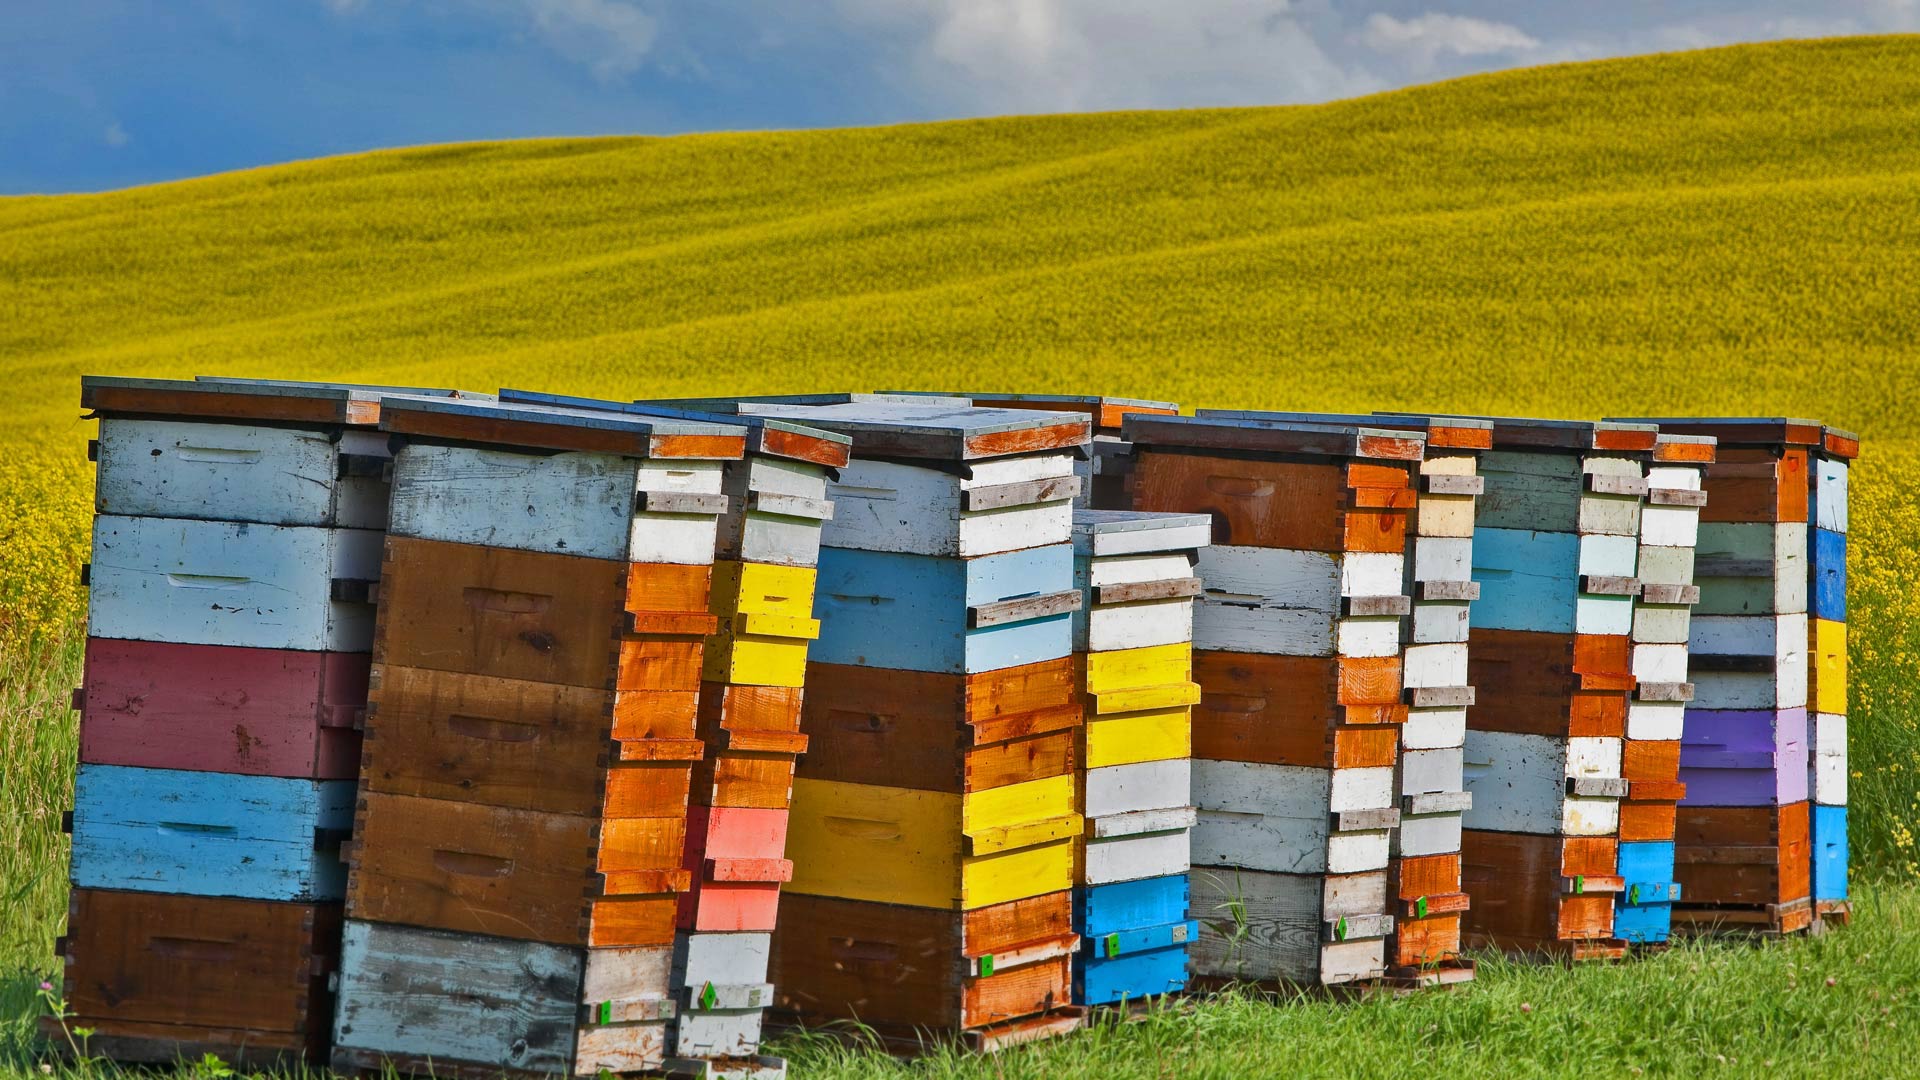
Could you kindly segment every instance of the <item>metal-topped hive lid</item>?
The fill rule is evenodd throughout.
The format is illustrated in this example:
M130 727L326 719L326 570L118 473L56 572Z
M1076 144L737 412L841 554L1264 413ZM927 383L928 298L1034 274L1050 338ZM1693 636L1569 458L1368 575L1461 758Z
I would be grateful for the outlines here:
M850 436L855 457L970 461L1044 451L1082 449L1091 442L1090 422L1086 415L977 407L940 399L870 396L865 400L815 405L778 401L740 400L729 403L742 416L781 417Z
M736 413L744 406L776 404L804 406L821 406L868 402L926 403L929 399L952 405L970 405L966 398L905 392L829 392L810 394L718 396L683 398L636 399L638 404L681 408L720 413Z
M1072 537L1076 553L1081 555L1134 554L1191 550L1211 545L1212 519L1208 514L1169 513L1137 511L1076 509L1073 516Z
M846 466L850 457L851 439L846 435L782 419L636 402L620 402L558 394L502 388L498 395L502 402L600 410L628 415L715 423L746 428L748 453L802 461L837 469Z
M553 450L605 453L654 458L739 459L745 455L747 431L742 423L639 416L601 410L512 402L400 397L388 399L379 421L381 429L398 434L452 441Z
M1428 446L1470 449L1489 449L1492 445L1493 421L1477 418L1404 415L1380 413L1330 413L1295 411L1200 409L1194 415L1202 417L1348 426L1361 426L1425 432Z
M445 389L411 388L289 380L263 380L217 377L183 380L101 376L83 376L81 406L97 414L116 416L192 417L217 421L315 424L371 427L379 423L382 403L401 397L469 398L490 401L492 396Z
M1814 419L1786 417L1637 417L1633 418L1613 418L1628 422L1657 425L1662 432L1677 434L1708 435L1716 437L1721 445L1729 447L1814 447L1834 456L1852 458L1858 454L1858 437L1854 433L1826 425Z
M978 392L950 393L931 391L885 391L893 395L932 397L969 402L975 405L1063 412L1085 412L1093 418L1096 430L1107 432L1118 432L1126 415L1137 413L1171 415L1179 413L1178 403L1104 395L1070 395Z
M1128 416L1123 423L1124 436L1138 446L1302 454L1418 461L1424 456L1425 434L1418 431L1394 430L1386 426L1304 423L1209 416L1165 416L1136 414Z
M1652 450L1658 429L1649 423L1487 416L1465 414L1388 411L1377 414L1381 416L1424 418L1429 421L1450 420L1484 420L1492 423L1493 447L1507 449L1593 450L1628 452L1643 452Z

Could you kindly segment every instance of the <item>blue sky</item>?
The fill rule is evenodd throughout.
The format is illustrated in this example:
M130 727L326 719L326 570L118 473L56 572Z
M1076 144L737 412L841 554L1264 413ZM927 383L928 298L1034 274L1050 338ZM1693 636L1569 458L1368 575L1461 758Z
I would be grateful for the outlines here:
M1009 113L1316 102L1497 68L1780 38L1920 30L1920 0L1829 0L1823 3L1722 0L1500 3L1489 0L966 0L700 0L0 0L0 193L100 190L384 146L513 137L860 125Z

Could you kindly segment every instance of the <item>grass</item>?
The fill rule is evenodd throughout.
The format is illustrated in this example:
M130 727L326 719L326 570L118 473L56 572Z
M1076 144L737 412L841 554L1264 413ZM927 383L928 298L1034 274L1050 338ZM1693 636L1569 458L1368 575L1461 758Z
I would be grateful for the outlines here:
M1194 1021L1164 1021L966 1068L1113 1073L1146 1068L1167 1040L1194 1046L1180 1072L1225 1071L1269 1053L1339 1071L1384 1047L1458 1071L1566 1072L1578 1053L1543 1001L1588 1002L1596 1061L1689 1072L1715 1053L1862 1068L1884 1051L1850 1041L1864 1031L1780 993L1783 964L1858 948L1877 987L1910 979L1886 934L1920 878L1913 831L1920 810L1920 596L1910 570L1920 559L1920 273L1920 37L1881 37L1756 46L1509 72L1313 107L1012 118L859 130L477 144L378 152L99 195L0 200L0 368L13 392L0 416L0 739L0 974L0 1017L16 1016L47 964L63 906L55 816L64 807L74 735L59 700L68 686L91 486L76 407L79 375L233 373L492 388L501 384L620 396L891 386L1108 392L1209 406L1357 409L1402 407L1569 416L1656 412L1807 414L1865 435L1855 477L1850 651L1856 861L1882 884L1863 928L1791 950L1711 949L1692 960L1573 974L1496 970L1470 995L1346 1010L1211 1005ZM1700 991L1691 1009L1751 1008L1770 1035L1702 1017L1636 1059L1617 1043L1655 1034L1663 994ZM1526 994L1536 1013L1486 1015ZM866 1058L826 1074L882 1068Z

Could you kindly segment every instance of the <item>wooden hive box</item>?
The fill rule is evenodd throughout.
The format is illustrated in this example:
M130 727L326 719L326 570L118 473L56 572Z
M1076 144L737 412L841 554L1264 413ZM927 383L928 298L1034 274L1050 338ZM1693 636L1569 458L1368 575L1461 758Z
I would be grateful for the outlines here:
M1398 726L1408 715L1402 680L1402 623L1411 608L1408 586L1409 517L1417 501L1415 470L1425 454L1425 433L1372 426L1212 414L1193 418L1132 416L1124 422L1136 459L1129 481L1133 510L1210 514L1215 544L1201 552L1199 571L1205 588L1195 620L1195 677L1203 689L1195 726L1192 915L1201 927L1192 970L1204 979L1253 979L1314 985L1379 979L1388 967L1386 941L1395 926L1387 889L1392 833L1399 823ZM1249 890L1246 916L1264 923L1244 932L1220 921L1236 887ZM1227 944L1244 935L1266 943L1244 956Z
M1186 915L1191 828L1196 814L1186 787L1163 782L1168 763L1185 764L1191 752L1190 711L1201 691L1191 678L1192 603L1202 584L1193 571L1194 555L1210 541L1211 523L1205 516L1077 509L1074 522L1075 583L1086 601L1075 617L1075 652L1087 709L1081 747L1080 802L1089 812L1075 872L1075 930L1083 943L1074 963L1076 1004L1105 1005L1175 992L1186 986L1188 949L1198 925ZM1132 801L1114 803L1115 793Z
M672 1057L671 966L682 896L688 891L689 806L694 776L706 753L696 730L705 638L717 628L709 607L724 465L746 452L743 426L538 405L411 402L388 410L382 425L396 436L392 517L348 903L349 927L336 1067L366 1068L422 1054L468 1072L594 1072L656 1069ZM493 1033L476 1040L459 1010L433 1009L397 1033L382 971L423 963L445 980L472 979L471 997L568 1019L500 1049ZM492 951L554 974L531 985L491 982L446 966L464 950Z
M337 968L341 911L338 903L293 903L82 888L71 893L67 934L59 941L68 1026L92 1029L86 1052L116 1061L169 1064L211 1053L240 1068L269 1069L325 1062L333 1000L328 978ZM66 1040L65 1029L49 1017L42 1031L58 1045Z
M1466 708L1475 700L1469 673L1470 610L1480 588L1472 579L1472 548L1478 498L1486 484L1479 474L1479 457L1492 446L1489 421L1373 414L1262 413L1202 410L1197 414L1336 426L1356 424L1423 434L1425 441L1406 552L1403 591L1411 600L1410 616L1402 635L1400 682L1406 709L1396 766L1399 825L1393 830L1388 888L1395 924L1388 955L1389 976L1401 986L1454 984L1472 978L1472 963L1459 957L1461 917L1471 901L1460 885L1459 856L1463 812L1472 799L1464 790L1462 749L1466 728ZM1332 762L1307 756L1297 763Z
M1131 465L1131 447L1121 431L1124 418L1131 414L1172 415L1180 411L1176 403L1100 395L1062 395L1006 393L971 393L940 396L962 399L978 406L1070 413L1085 412L1093 423L1090 456L1075 462L1075 474L1081 479L1081 488L1073 503L1079 509L1121 510L1126 508L1125 476Z
M1068 974L1074 940L1067 931L1073 844L1082 829L1074 777L1079 716L1071 657L1072 550L1067 541L1076 480L1070 451L1088 438L1085 418L1044 412L969 408L963 401L897 395L825 395L812 398L655 403L821 427L852 439L852 460L826 485L835 515L823 530L818 579L812 590L821 636L809 651L802 725L809 749L792 784L793 810L787 836L794 877L780 892L780 931L774 938L774 983L784 1021L876 1020L868 1010L855 1014L840 971L828 971L821 938L845 910L864 911L878 938L857 948L913 951L904 934L934 934L939 980L951 979L955 993L911 1000L876 1021L885 1035L907 1039L913 1027L960 1033L974 1043L992 1044L1073 1027ZM1001 908L1013 914L1001 921L983 958L961 952L962 926ZM782 734L765 721L749 732L753 714L774 715L768 702L743 698L741 720L701 721L748 734L747 744ZM1059 927L1041 913L1058 907Z
M1467 662L1476 700L1468 710L1463 760L1471 807L1465 811L1461 851L1467 891L1474 897L1463 928L1464 941L1518 952L1587 958L1618 955L1625 946L1612 932L1618 842L1623 802L1630 790L1623 744L1632 702L1685 695L1684 645L1677 677L1671 670L1672 654L1637 654L1633 635L1644 584L1638 573L1643 534L1683 534L1686 527L1650 504L1647 472L1658 432L1650 426L1491 417L1491 448L1478 459L1485 490L1477 505L1470 558L1479 592L1473 608ZM1648 617L1649 631L1675 637L1670 618ZM1563 903L1562 865L1581 890ZM1488 904L1489 887L1510 888L1519 895ZM1686 572L1679 564L1649 568L1668 577ZM1648 683L1642 689L1635 660L1642 661Z

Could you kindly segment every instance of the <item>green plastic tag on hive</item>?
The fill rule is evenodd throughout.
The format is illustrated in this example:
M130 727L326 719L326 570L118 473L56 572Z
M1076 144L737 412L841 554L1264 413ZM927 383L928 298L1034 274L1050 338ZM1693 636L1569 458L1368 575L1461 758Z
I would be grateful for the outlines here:
M1344 941L1348 930L1348 923L1346 918L1342 917L1337 922L1335 928L1335 937L1337 941Z
M1120 951L1119 942L1119 936L1116 932L1106 935L1104 943L1105 954L1109 959L1118 955Z
M1428 897L1422 896L1415 901L1414 912L1416 918L1425 918L1428 913Z
M1576 896L1584 893L1584 875L1576 875L1574 879L1574 886L1573 891Z
M1641 895L1640 886L1636 884L1630 888L1628 901L1631 905L1638 905L1641 903Z
M719 996L713 985L709 980L705 985L699 999L699 1006L704 1009L713 1009Z
M985 954L979 958L979 972L981 976L991 976L994 971L994 957L990 954Z
M612 1022L612 1006L610 1001L602 1001L599 1007L599 1022L603 1024L607 1024Z

